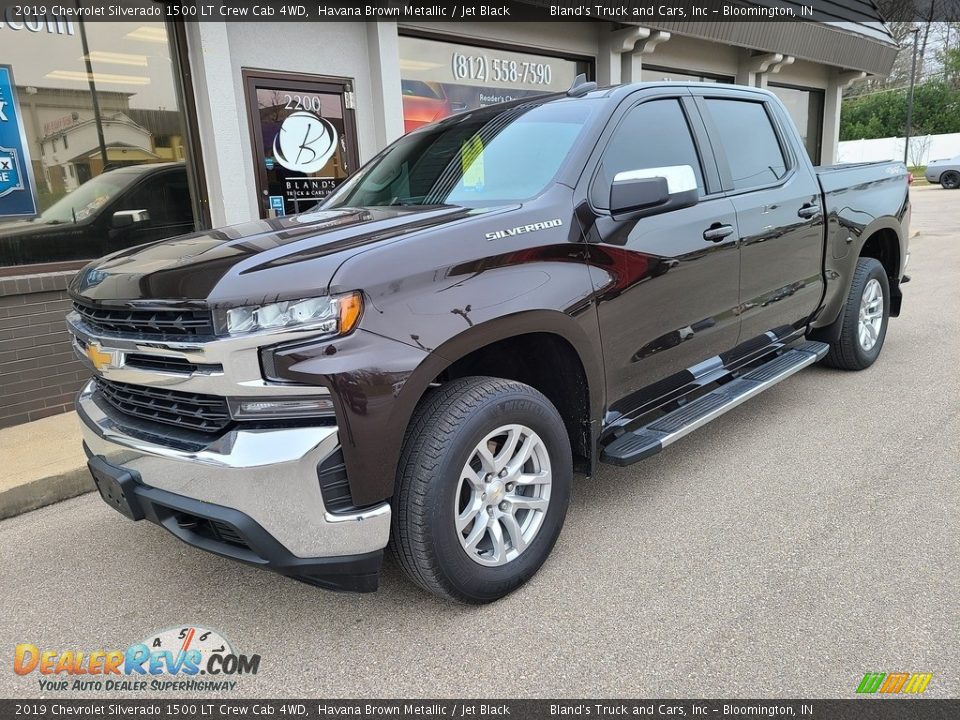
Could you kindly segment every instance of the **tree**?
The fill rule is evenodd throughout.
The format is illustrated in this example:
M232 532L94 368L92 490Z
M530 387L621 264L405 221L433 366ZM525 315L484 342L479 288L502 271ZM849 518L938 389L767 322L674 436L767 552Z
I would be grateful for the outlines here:
M903 136L905 129L907 101L907 91L902 89L876 92L845 100L842 105L840 139L848 140ZM913 135L938 134L960 132L960 90L941 80L936 80L917 85L914 98Z
M918 167L926 165L928 161L928 154L932 143L932 139L930 135L911 136L908 151L908 159L910 167Z
M900 48L889 75L885 77L874 76L861 83L855 83L844 91L845 97L852 97L888 89L904 87L909 84L913 49L913 43L917 36L912 32L917 23L912 22L898 21L886 23L887 28Z
M942 67L944 80L950 87L957 88L960 84L960 48L946 48L939 53L939 57Z

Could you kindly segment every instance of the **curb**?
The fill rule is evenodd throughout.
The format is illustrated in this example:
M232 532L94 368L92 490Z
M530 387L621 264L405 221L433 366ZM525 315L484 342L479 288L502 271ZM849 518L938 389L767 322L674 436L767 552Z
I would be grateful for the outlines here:
M5 490L0 491L0 520L6 519L93 491L94 487L87 468L83 466L55 475L30 481Z

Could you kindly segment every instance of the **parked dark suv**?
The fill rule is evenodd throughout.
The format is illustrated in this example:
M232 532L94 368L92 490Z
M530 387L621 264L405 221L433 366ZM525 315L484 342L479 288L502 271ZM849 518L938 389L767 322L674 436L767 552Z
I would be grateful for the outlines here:
M0 264L6 265L89 258L137 245L190 232L195 228L184 162L126 166L107 171L92 178L60 199L34 220L0 223Z

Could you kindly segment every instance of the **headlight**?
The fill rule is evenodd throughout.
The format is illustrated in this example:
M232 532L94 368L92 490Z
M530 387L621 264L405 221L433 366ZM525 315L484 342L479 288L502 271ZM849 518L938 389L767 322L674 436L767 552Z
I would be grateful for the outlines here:
M342 295L312 298L228 309L222 313L222 325L228 335L238 335L285 328L301 330L315 330L320 334L343 335L354 329L362 313L362 297L359 291Z

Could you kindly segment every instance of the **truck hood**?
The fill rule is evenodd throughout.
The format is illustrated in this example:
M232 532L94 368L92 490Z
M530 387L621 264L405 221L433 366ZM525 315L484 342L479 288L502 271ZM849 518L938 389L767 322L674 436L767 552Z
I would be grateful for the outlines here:
M75 298L98 303L121 305L140 300L201 301L213 305L255 304L324 294L337 268L352 255L371 245L462 222L491 211L453 206L330 209L280 218L256 221L209 231L199 232L117 252L86 266L74 279L69 290Z
M0 229L4 240L11 238L22 239L22 238L61 234L74 230L79 230L83 228L83 224L65 223L46 223L36 220L26 220L0 224Z

